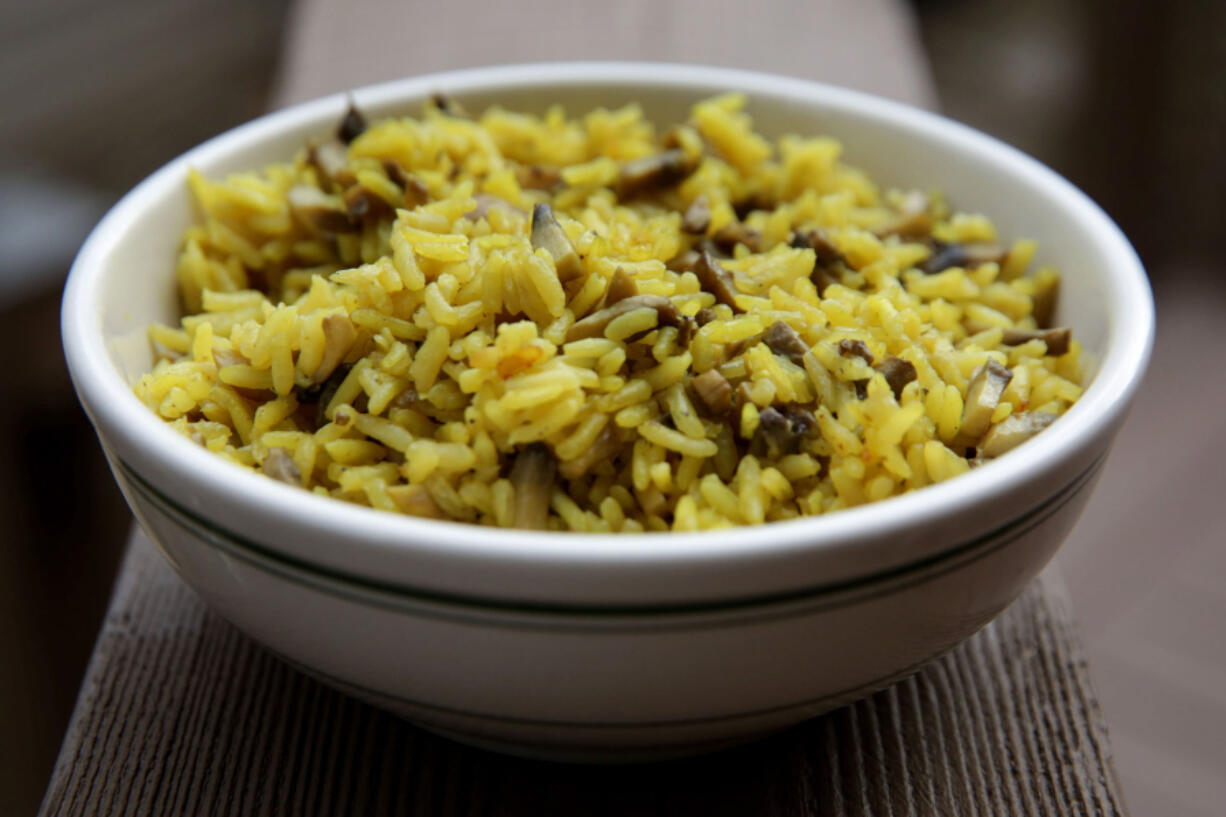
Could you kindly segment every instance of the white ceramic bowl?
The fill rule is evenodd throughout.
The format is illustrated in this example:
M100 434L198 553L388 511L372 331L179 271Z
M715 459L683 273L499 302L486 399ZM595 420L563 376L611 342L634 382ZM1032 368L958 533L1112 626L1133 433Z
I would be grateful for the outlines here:
M1057 264L1065 276L1057 322L1071 326L1096 364L1084 398L1040 437L969 475L889 501L822 517L719 532L601 536L496 530L396 516L320 498L234 467L171 431L133 396L130 384L151 365L144 326L177 319L173 265L179 236L192 217L185 175L191 165L212 176L286 159L309 137L331 131L347 104L337 95L266 116L196 148L144 181L109 213L84 245L71 272L62 312L64 344L74 382L133 511L168 559L211 607L286 659L325 680L461 740L529 755L573 759L639 758L703 750L783 727L879 689L962 641L1002 610L1051 557L1082 509L1146 365L1153 334L1152 299L1142 267L1122 233L1094 203L1052 171L1000 142L930 113L840 89L762 74L669 65L578 63L482 69L405 80L355 91L356 104L373 116L416 111L430 93L442 91L476 111L494 103L534 111L559 101L573 112L636 101L659 123L679 121L697 98L731 89L746 91L757 123L765 133L829 133L844 141L847 157L887 185L942 188L962 208L990 213L1006 237L1038 238L1041 261Z

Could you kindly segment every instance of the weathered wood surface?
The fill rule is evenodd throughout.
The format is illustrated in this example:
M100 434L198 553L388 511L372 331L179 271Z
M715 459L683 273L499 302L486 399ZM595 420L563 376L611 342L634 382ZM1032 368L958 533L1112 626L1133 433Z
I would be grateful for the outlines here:
M308 679L267 653L214 614L178 579L142 535L135 535L43 805L44 815L573 815L584 814L677 815L1108 815L1124 813L1112 769L1106 730L1061 590L1039 580L999 619L961 647L917 675L877 695L759 743L711 757L646 766L572 767L512 759L464 747L423 731Z

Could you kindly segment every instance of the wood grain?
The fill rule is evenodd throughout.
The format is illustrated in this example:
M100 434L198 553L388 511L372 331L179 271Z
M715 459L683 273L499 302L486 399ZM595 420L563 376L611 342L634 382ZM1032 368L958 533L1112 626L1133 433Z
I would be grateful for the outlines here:
M967 643L915 676L861 702L758 743L710 757L645 766L571 767L501 757L446 741L317 683L280 662L206 609L139 534L134 536L41 812L46 815L403 815L654 815L1113 815L1122 813L1103 722L1062 592L1049 581L1036 582L1004 615Z

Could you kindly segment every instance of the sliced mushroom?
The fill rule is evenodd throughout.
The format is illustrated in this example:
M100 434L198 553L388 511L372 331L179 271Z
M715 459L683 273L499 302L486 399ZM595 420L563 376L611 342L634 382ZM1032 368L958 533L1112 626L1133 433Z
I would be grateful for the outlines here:
M868 365L872 366L874 362L874 358L871 352L863 341L855 339L844 339L839 342L838 347L839 354L843 357L859 357L865 361Z
M342 196L342 200L348 217L351 223L358 224L368 218L375 218L392 213L392 208L383 198L359 184L354 184L345 190Z
M538 190L552 193L564 184L560 169L553 167L534 165L520 166L516 168L516 176L519 186L524 189Z
M329 422L326 411L333 398L353 367L347 364L342 364L336 368L328 378L300 398L310 403L312 398L316 404L314 418L316 429L321 428Z
M566 342L602 336L605 329L612 320L637 309L648 308L656 310L658 317L658 326L672 326L680 328L683 322L681 314L670 300L664 296L648 294L641 294L626 298L587 316L570 327L565 337Z
M368 125L365 118L357 109L352 99L350 99L347 111L342 119L337 131L338 138L347 145L367 130Z
M793 406L787 406L780 408L772 406L759 413L759 424L750 443L750 453L755 456L776 459L798 451L804 439L813 434L817 427L817 422L812 413L805 409Z
M356 176L347 167L347 147L338 141L331 141L312 145L308 149L308 161L315 168L321 187L328 191L349 186L356 181Z
M790 247L801 249L814 249L817 263L828 267L837 264L845 263L845 258L822 229L814 228L801 232L795 232L789 242Z
M738 219L744 220L749 214L757 210L770 211L776 209L776 203L773 197L760 190L732 203L733 209Z
M695 235L704 235L709 226L711 214L708 198L705 194L699 194L690 204L683 217L681 228L684 232Z
M933 274L952 267L971 269L986 263L1002 261L1007 253L1006 249L996 244L986 243L949 244L935 240L933 252L919 267L926 273Z
M452 117L464 116L465 112L457 102L441 92L434 92L431 96L430 100L432 105L441 113Z
M1024 412L1011 415L991 428L983 437L978 447L979 452L982 457L990 458L1000 456L1036 435L1057 420L1057 415L1045 412Z
M1004 331L1002 341L1005 345L1016 346L1034 339L1042 340L1047 348L1047 355L1058 357L1066 354L1069 350L1072 338L1071 328L1056 328L1041 330L1024 330L1013 328Z
M991 424L992 415L999 404L1003 393L1013 376L1012 371L993 360L989 360L985 365L978 368L972 376L967 392L959 437L964 440L978 441Z
M619 266L611 278L607 288L604 303L606 307L631 297L638 295L638 289L632 278Z
M910 362L895 356L888 356L879 364L874 367L884 378L891 389L896 399L900 399L903 389L911 382L917 379L917 372L915 366Z
M682 149L670 149L657 154L630 161L622 167L615 189L619 199L625 200L671 188L677 185L692 173L696 167L696 163Z
M704 290L714 295L717 301L731 307L734 312L745 312L736 303L734 281L732 274L717 263L709 251L705 250L700 253L693 270Z
M514 528L544 530L547 526L549 507L557 466L554 456L546 444L534 443L519 451L515 458L509 478L514 488Z
M1002 344L1009 346L1017 346L1036 339L1043 341L1047 348L1047 354L1051 356L1062 356L1068 352L1072 337L1071 328L1057 328L1034 330L1022 329L1014 327L1004 327L1002 331ZM964 325L969 333L976 334L994 328L971 320Z
M612 459L618 451L621 443L614 424L609 422L605 428L588 449L575 459L561 463L558 468L558 472L566 479L577 479L583 476L600 462Z
M1058 298L1060 281L1059 277L1053 277L1039 288L1033 296L1033 309L1032 314L1038 326L1042 328L1046 328L1052 325L1056 303Z
M486 193L479 193L473 197L477 205L472 209L463 215L466 219L475 222L483 218L488 218L489 211L497 209L509 215L515 215L521 217L527 217L526 213L501 197ZM534 239L533 245L535 249L536 244Z
M549 204L541 203L535 205L532 212L531 233L531 244L534 249L545 249L554 259L559 280L565 282L578 277L583 273L579 257L569 239L556 218Z
M686 272L692 272L698 263L700 255L699 251L695 249L690 249L677 254L666 262L666 267L670 270L682 274Z
M710 239L725 252L731 253L737 244L744 244L753 253L759 253L762 248L762 236L760 231L749 227L739 221L733 221L720 228Z
M839 268L846 265L845 258L821 229L814 228L803 232L795 232L788 244L794 248L815 250L814 266L810 274L810 278L817 290L819 296L824 296L826 289L833 284L840 283Z
M921 191L913 191L904 198L897 217L874 231L877 236L883 238L890 235L896 235L905 239L917 239L928 235L932 228L932 220L929 210L929 198Z
M409 485L398 485L387 487L387 493L399 511L409 515L433 519L447 519L446 513L438 505L424 484L411 484Z
M733 407L733 392L730 382L716 369L712 369L693 378L691 384L696 395L703 405L716 417L722 417L730 413Z
M700 327L704 326L717 318L717 315L714 310L708 307L703 307L698 310L694 317L696 324Z
M333 313L324 317L322 323L325 345L324 354L311 377L317 383L327 380L348 352L357 336L355 328L347 315Z
M387 159L381 163L388 178L403 189L405 194L404 205L408 208L413 208L425 203L429 200L429 189L421 179L404 169L397 160Z
M776 321L765 330L762 336L762 341L775 353L787 358L793 363L799 366L803 366L803 358L809 348L794 330L786 322Z
M268 450L260 469L265 475L277 480L296 487L302 487L302 476L300 470L287 450L279 447L275 447Z
M679 348L688 348L697 329L697 323L695 319L682 316L676 339L676 343Z
M350 218L345 209L337 204L335 200L318 188L308 185L296 185L287 192L287 197L291 211L303 224L313 231L331 234L356 232L359 228Z

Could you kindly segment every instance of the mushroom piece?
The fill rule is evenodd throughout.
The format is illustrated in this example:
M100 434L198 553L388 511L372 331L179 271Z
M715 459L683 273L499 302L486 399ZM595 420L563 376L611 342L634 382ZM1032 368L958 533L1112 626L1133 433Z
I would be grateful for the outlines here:
M809 277L817 289L819 296L823 296L829 286L840 283L838 268L846 264L846 259L821 229L814 228L803 232L795 232L788 244L794 248L801 249L812 249L815 254L814 266Z
M429 200L429 188L418 177L404 169L398 161L391 159L386 159L381 163L388 178L403 189L405 194L404 206L408 208L412 208L425 203Z
M352 367L347 364L342 364L325 380L302 395L302 399L309 402L312 398L316 403L314 419L316 429L321 428L328 423L327 409L339 388L347 377Z
M843 357L859 357L865 361L868 365L872 366L874 362L874 358L871 352L863 341L855 339L844 339L839 342L838 347L839 354Z
M932 220L929 210L929 197L920 191L913 191L904 198L897 216L891 221L875 230L874 234L881 238L894 234L904 239L917 239L928 235L932 228Z
M894 394L896 400L901 398L902 391L909 383L917 379L917 372L915 366L910 362L895 356L888 356L879 364L874 367L884 378Z
M534 165L518 166L515 173L520 188L552 192L563 186L564 182L561 172L558 168L532 164Z
M514 215L525 218L526 213L501 197L486 193L478 193L473 196L476 206L471 210L464 214L465 219L475 222L483 218L487 218L490 211L495 209L500 210L509 215ZM533 244L535 249L536 244L534 239Z
M1014 375L1011 371L994 360L990 360L984 365L975 370L967 390L959 438L963 440L977 441L989 427L993 413L1000 402L1003 393Z
M605 329L613 319L640 308L651 308L657 310L659 326L673 326L680 329L683 322L681 314L670 300L664 296L648 294L640 294L623 299L590 315L575 323L569 328L565 337L565 343L583 339L602 336Z
M345 190L342 197L346 212L352 223L359 223L370 216L374 218L392 213L393 209L383 198L359 184L354 184Z
M709 226L711 214L708 198L705 194L701 194L694 198L685 212L681 226L682 231L696 235L704 235Z
M292 213L306 226L313 231L332 234L356 232L359 228L350 218L343 206L339 206L333 198L318 188L308 185L294 185L287 193L288 202Z
M799 450L802 440L811 435L818 426L813 414L806 409L793 406L786 406L781 409L773 406L762 411L759 415L759 424L750 442L750 453L755 456L776 459L786 455L795 453Z
M701 402L709 411L713 415L720 417L727 415L733 408L733 392L730 382L716 369L712 369L693 378L690 383L696 395Z
M698 327L704 326L717 318L717 313L712 309L708 307L703 307L698 310L694 317Z
M983 437L978 447L979 454L986 458L993 458L1005 453L1031 438L1055 422L1057 415L1045 412L1023 412L1008 417L991 428Z
M1060 278L1051 278L1050 280L1042 284L1033 297L1033 308L1032 315L1039 327L1047 328L1051 326L1059 292Z
M606 290L604 305L607 307L625 299L638 295L638 289L632 278L619 266L611 277Z
M549 204L541 203L535 205L532 212L531 231L531 244L534 249L545 249L554 260L559 280L565 282L576 278L582 274L582 267L578 256L565 232L557 220Z
M430 101L434 108L444 115L455 117L461 117L465 115L465 111L457 102L441 92L435 92L431 94Z
M693 318L682 316L676 339L677 346L683 348L688 348L698 327L697 321Z
M762 341L775 353L787 358L793 363L799 366L803 366L803 358L809 348L794 330L787 323L780 321L775 321L762 333Z
M1047 348L1047 354L1053 356L1062 356L1068 352L1072 337L1071 329L1063 327L1059 328L1032 330L1013 327L1003 327L1001 343L1008 346L1017 346L1036 339L1043 341ZM978 322L969 321L964 325L969 333L976 334L994 328Z
M318 383L328 379L349 350L357 336L356 330L348 316L340 313L325 315L321 324L325 342L324 354L312 375L314 382Z
M745 311L736 304L734 282L732 274L717 263L709 251L703 250L699 255L693 269L702 289L714 295L717 301L731 307L733 311L739 313Z
M677 254L666 262L666 268L680 274L693 271L698 262L700 255L699 251L695 249L690 249Z
M670 149L660 153L633 160L624 165L615 184L615 189L619 199L625 200L674 187L691 174L698 164L681 149Z
M367 130L368 125L365 118L357 109L352 99L350 99L347 110L337 130L337 135L340 140L347 145Z
M582 477L592 468L599 463L614 457L620 447L620 441L614 423L608 423L600 434L588 449L575 459L563 462L558 467L558 471L565 479L576 479Z
M1055 328L1043 330L1025 330L1013 328L1004 329L1002 341L1005 345L1016 346L1034 339L1042 340L1047 348L1047 355L1059 357L1067 353L1070 346L1072 334L1070 328Z
M789 242L790 247L801 249L813 249L818 263L828 266L845 263L845 259L842 254L829 238L824 231L818 228L814 228L801 232L794 232Z
M775 210L778 205L775 197L764 191L759 190L733 202L732 207L737 218L743 220L754 211L762 211L769 212Z
M536 442L518 452L511 470L510 481L514 488L514 505L513 524L515 528L542 530L546 529L557 464L553 454L544 443Z
M761 243L762 236L760 231L749 227L738 220L727 224L720 228L710 239L725 252L731 253L738 243L743 244L753 253L760 252L762 248Z
M330 141L319 144L313 144L308 149L308 161L316 171L321 187L328 191L349 186L356 181L356 177L347 165L347 148L338 141Z
M387 493L400 512L410 515L433 519L445 519L446 515L432 497L425 485L418 484L388 486Z
M286 449L279 447L275 447L268 450L260 469L265 475L277 480L296 487L302 487L302 476L300 470Z
M949 244L934 240L933 253L919 266L925 273L932 274L953 267L974 268L986 263L1002 261L1008 251L997 244L985 243Z

